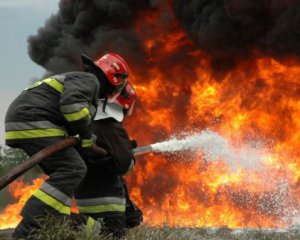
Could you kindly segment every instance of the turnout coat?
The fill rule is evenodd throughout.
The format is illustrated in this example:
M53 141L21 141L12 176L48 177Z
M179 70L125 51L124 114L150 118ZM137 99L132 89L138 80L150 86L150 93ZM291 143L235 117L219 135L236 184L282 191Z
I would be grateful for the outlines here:
M26 142L37 142L42 138L58 137L78 134L82 141L83 147L91 145L92 131L91 122L96 112L99 87L99 81L95 75L84 72L70 72L50 77L38 82L23 91L11 104L6 114L5 121L5 139L7 145L17 147L19 143Z

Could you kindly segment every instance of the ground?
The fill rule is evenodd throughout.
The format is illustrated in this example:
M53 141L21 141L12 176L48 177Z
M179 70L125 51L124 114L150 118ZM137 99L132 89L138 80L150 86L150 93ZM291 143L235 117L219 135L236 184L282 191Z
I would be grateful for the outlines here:
M173 228L166 226L159 228L155 228L143 225L129 231L126 238L128 240L300 240L300 228L296 227L288 229L230 229L225 227L221 228ZM70 232L67 226L63 232L60 225L60 230L53 228L54 229L49 228L34 239L47 240L54 240L58 239L63 240L110 240L112 237L99 237L88 235L84 232ZM0 239L8 240L12 230L2 230L0 233Z

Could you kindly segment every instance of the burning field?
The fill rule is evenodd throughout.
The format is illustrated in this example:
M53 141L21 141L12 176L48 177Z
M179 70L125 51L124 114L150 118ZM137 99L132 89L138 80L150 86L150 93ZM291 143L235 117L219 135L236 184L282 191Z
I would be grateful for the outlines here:
M299 149L300 137L300 38L300 4L295 0L229 0L117 1L60 0L60 11L51 17L36 35L29 37L29 53L32 60L46 69L49 74L80 69L80 53L86 53L93 58L109 51L117 52L127 59L131 67L130 80L137 90L139 99L134 113L125 123L131 137L137 140L140 146L162 141L183 133L193 134L208 129L211 133L215 133L228 144L223 145L218 141L209 141L196 151L185 151L178 154L151 153L137 159L137 164L132 174L127 178L132 198L143 211L145 222L152 226L170 225L184 227L214 227L227 226L231 228L283 228L299 223L300 211L300 153ZM18 182L9 187L19 202L7 207L0 213L0 227L4 228L19 221L18 213L25 200L25 194L16 194ZM205 148L213 148L214 155L206 156ZM39 185L25 187L27 193Z

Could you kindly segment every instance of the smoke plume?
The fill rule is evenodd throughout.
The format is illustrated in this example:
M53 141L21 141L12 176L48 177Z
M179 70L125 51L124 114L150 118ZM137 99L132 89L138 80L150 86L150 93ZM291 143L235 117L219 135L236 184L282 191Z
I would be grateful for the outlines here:
M209 53L217 67L220 60L223 66L234 65L239 60L252 57L256 54L261 54L271 56L278 59L294 56L300 58L300 32L299 28L300 18L300 4L297 1L273 0L175 0L174 9L176 15L199 48Z
M61 0L59 4L59 11L48 19L43 27L39 29L37 34L29 37L29 54L32 60L43 67L50 72L55 73L72 70L77 70L80 66L80 54L84 53L88 55L93 59L105 52L113 51L125 56L130 61L134 63L143 61L143 50L140 45L139 35L132 29L132 25L140 10L148 8L154 8L159 5L153 0L92 0Z
M147 10L158 11L170 4L177 19L199 49L209 54L212 60L212 65L215 70L230 69L236 65L240 60L252 58L261 54L273 57L280 60L290 57L300 58L300 4L295 0L175 0L171 1L145 0L61 0L59 4L59 11L48 19L43 27L39 29L36 35L29 37L29 54L32 60L43 67L48 71L54 73L78 69L80 65L79 54L84 53L94 58L106 52L113 51L125 56L131 65L145 65L147 58L141 42L141 37L134 27L134 22L144 17ZM163 24L158 20L157 25L158 29ZM171 59L183 58L177 54Z

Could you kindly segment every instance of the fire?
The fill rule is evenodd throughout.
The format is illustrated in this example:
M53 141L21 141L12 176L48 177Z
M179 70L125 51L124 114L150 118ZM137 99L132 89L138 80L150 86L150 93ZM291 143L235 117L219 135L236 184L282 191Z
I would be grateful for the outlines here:
M251 163L251 154L245 151L244 158L248 158L247 167L240 163L234 168L221 159L217 161L203 161L201 154L191 155L168 156L153 154L138 158L136 167L128 180L132 197L143 210L146 223L153 225L168 224L174 226L207 227L213 226L244 227L285 227L292 223L291 219L299 214L298 210L300 197L298 192L300 167L300 162L298 146L300 134L298 133L300 112L299 87L300 66L291 60L283 62L257 54L255 58L242 61L231 70L220 74L211 68L209 56L196 48L173 17L171 9L163 9L159 12L145 13L148 18L140 18L136 24L136 30L143 38L149 61L150 69L146 80L139 76L134 76L133 80L139 92L139 106L131 121L127 121L126 125L133 138L137 139L143 145L163 140L172 134L184 131L199 130L209 128L225 137L235 149L251 148L255 143L261 146L256 148L259 161ZM161 25L157 23L167 12L172 20Z
M211 65L211 57L198 49L173 16L172 10L167 6L163 9L142 12L135 24L135 30L143 40L144 48L147 59L147 72L139 75L141 66L132 66L131 80L138 92L139 101L134 115L124 123L132 137L138 141L140 146L157 142L166 139L174 133L193 130L197 131L208 128L217 132L229 141L230 147L241 150L256 147L259 162L252 162L251 153L246 151L241 152L247 166L239 162L233 167L221 158L214 161L203 159L201 152L193 154L187 153L177 155L149 154L143 157L138 157L136 166L128 180L131 197L143 211L145 222L151 225L159 226L166 224L173 226L206 227L228 226L233 228L242 227L285 227L292 224L291 220L299 214L298 210L300 202L299 188L300 184L300 152L299 148L300 136L300 108L299 87L300 65L289 59L281 61L255 53L251 59L242 60L229 70L225 71L213 69ZM18 206L6 207L4 214L16 216L15 220L10 220L10 227L20 219L18 215L29 191L25 190L26 195L22 197ZM7 226L7 219L2 213L0 223L2 228Z
M39 188L47 177L43 176L41 177L33 180L32 184L26 183L25 184L22 178L18 179L12 183L8 186L8 191L14 200L13 200L15 203L10 204L5 207L1 212L0 217L0 229L13 228L17 226L17 225L21 220L20 211L21 213L22 208L31 195ZM78 212L75 201L73 201L72 204L71 211L77 213L79 213Z
M16 226L19 222L21 219L20 212L25 203L37 188L39 188L43 182L45 178L43 177L33 180L33 184L27 184L22 181L22 179L19 179L15 181L11 184L9 185L8 190L11 194L14 199L15 199L16 203L14 203L7 205L1 213L0 216L0 229L12 228Z

